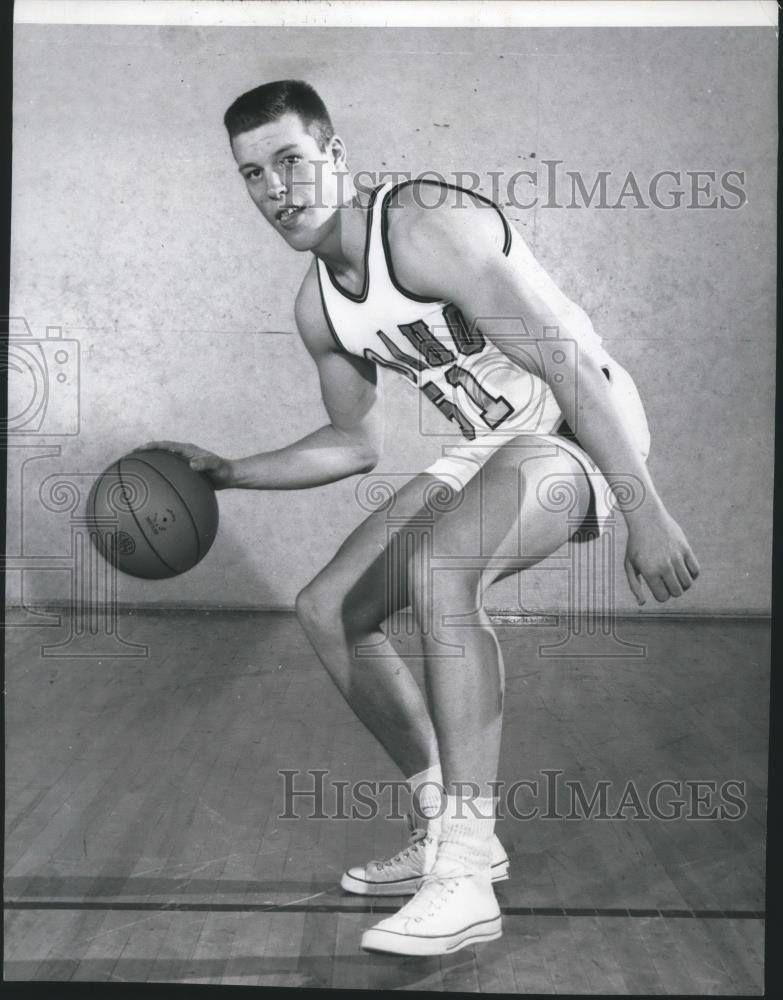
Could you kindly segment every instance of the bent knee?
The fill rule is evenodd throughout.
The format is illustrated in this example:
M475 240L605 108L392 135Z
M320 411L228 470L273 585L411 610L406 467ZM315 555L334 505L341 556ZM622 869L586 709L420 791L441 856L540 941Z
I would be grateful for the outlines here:
M327 576L319 576L306 585L298 594L295 601L295 609L297 617L304 630L310 637L325 641L329 639L343 640L347 637L362 634L366 631L367 617L361 602L346 594L336 581Z
M338 610L330 600L326 588L322 587L316 578L301 589L295 598L295 612L300 623L307 633L322 632L328 628L330 622L336 622Z
M307 627L311 620L315 609L315 604L309 583L297 593L294 606L295 613L300 623L303 627Z

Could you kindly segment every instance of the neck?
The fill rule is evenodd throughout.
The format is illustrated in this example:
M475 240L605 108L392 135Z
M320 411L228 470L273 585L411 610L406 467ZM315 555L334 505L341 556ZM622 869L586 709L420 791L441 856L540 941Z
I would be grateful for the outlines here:
M369 201L368 196L357 192L351 177L345 185L345 196L343 202L335 211L332 222L324 238L312 252L326 263L339 277L360 282L363 278L366 237L366 214Z

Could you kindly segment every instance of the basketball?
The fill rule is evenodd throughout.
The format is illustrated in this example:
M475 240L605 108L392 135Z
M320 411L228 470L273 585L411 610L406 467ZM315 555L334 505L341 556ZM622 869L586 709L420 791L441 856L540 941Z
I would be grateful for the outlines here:
M216 536L218 525L218 505L214 489L205 475L191 469L187 460L168 451L152 450L129 453L108 467L91 487L87 503L87 514L91 537L98 550L110 563L131 576L147 579L162 579L177 576L193 568L208 552Z

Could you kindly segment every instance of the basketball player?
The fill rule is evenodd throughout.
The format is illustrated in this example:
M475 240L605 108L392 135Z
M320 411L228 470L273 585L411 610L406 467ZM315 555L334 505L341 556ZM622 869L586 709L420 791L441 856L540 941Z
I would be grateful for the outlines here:
M492 883L507 877L508 859L493 830L503 697L503 669L497 641L482 605L482 594L495 580L531 567L570 541L580 545L604 531L613 506L623 513L627 528L625 569L630 590L643 605L646 586L659 603L684 594L699 574L698 563L685 536L658 495L645 463L650 441L643 407L630 374L607 353L586 314L560 291L495 205L476 194L430 182L385 183L368 193L357 190L347 166L346 149L316 91L301 81L277 81L240 96L224 115L232 152L253 203L288 248L314 255L294 304L298 330L317 367L327 423L279 450L229 460L191 444L153 442L185 456L219 488L299 490L366 473L380 460L384 430L379 367L388 368L422 392L451 442L442 457L407 481L394 496L391 542L387 507L369 515L296 599L297 615L319 658L346 700L406 776L415 812L424 819L407 848L391 860L352 867L343 877L344 889L371 895L413 895L399 911L363 933L363 948L407 955L441 954L501 936L501 918ZM389 648L382 657L368 655L389 614L410 606L424 655L426 699L401 658ZM551 502L567 483L571 504Z

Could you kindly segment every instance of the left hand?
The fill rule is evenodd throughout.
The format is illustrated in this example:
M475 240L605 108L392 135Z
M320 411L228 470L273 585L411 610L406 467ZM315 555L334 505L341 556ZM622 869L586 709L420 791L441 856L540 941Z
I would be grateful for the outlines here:
M683 531L665 509L661 508L629 523L625 559L625 570L629 585L639 605L646 603L641 580L646 583L656 600L662 603L673 597L678 597L688 590L699 575L699 564Z

